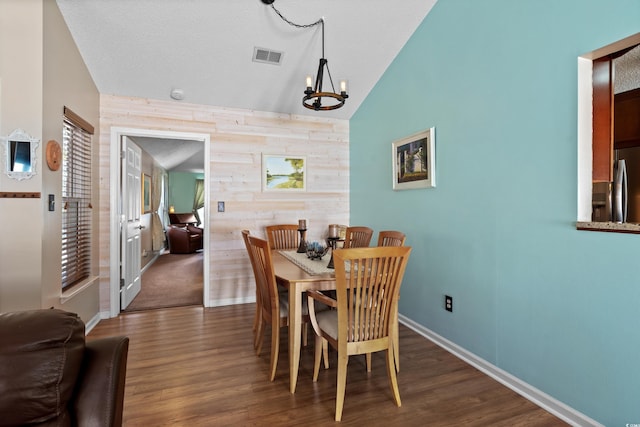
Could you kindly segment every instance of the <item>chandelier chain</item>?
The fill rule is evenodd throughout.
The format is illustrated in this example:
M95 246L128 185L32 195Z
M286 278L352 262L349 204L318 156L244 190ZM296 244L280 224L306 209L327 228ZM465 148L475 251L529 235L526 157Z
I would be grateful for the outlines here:
M315 83L315 89L312 88L311 76L307 76L307 87L302 102L304 107L318 111L334 110L343 106L348 95L346 92L346 82L341 82L341 92L337 93L335 90L332 77L329 69L327 60L325 58L325 47L324 16L311 24L297 24L286 18L273 4L274 0L262 0L263 3L270 5L274 12L285 22L291 26L298 28L308 28L321 25L322 56L319 62L318 72ZM323 77L325 69L330 83L332 92L325 92L323 89ZM329 105L322 105L322 98L333 100L334 103Z
M299 28L307 28L315 26L323 23L323 18L321 18L314 22L310 24L297 24L291 21L282 15L282 13L275 7L273 3L271 5L272 8L279 17L284 21L290 25Z

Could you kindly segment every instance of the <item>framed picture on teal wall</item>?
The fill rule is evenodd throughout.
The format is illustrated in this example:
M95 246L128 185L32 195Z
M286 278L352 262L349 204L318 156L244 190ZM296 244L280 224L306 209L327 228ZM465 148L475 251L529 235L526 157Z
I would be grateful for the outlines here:
M426 188L431 188L436 186L435 173L435 128L432 127L425 130L397 140L392 143L393 187L394 190L400 190Z
M262 175L263 191L306 191L306 157L302 156L280 155L271 155L263 154L262 159Z

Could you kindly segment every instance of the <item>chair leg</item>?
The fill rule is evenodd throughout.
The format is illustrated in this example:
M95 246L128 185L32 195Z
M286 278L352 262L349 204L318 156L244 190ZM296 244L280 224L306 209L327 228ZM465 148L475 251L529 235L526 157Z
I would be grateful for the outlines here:
M257 329L258 321L260 314L260 308L257 301L256 302L256 311L254 317L253 327L253 331L255 331Z
M279 320L274 315L274 320L272 323L271 338L272 336L271 345L270 368L270 381L274 381L276 372L278 359L279 349L279 342L280 340L279 335L280 329Z
M386 350L387 356L387 372L390 385L395 403L399 408L401 405L401 401L398 387L395 367L394 360L394 356L391 347ZM389 343L391 345L393 344Z
M371 353L367 353L365 354L366 360L366 366L367 372L371 372Z
M256 356L260 356L263 343L264 335L264 322L261 320L257 327L255 339L254 346L256 350Z
M328 350L328 341L324 339L322 341L322 345L323 355L324 365L325 369L329 369Z
M348 355L344 354L340 354L340 351L338 351L337 383L336 402L336 408L335 421L341 421L342 414L345 394L346 384L347 369L348 359Z
M322 337L316 334L315 337L315 349L314 347L315 352L314 363L313 378L313 382L317 382L319 371L320 365L320 361L321 353L323 353L324 347L327 343ZM327 363L326 358L324 363Z
M308 323L306 322L302 324L302 346L305 347L308 345Z
M256 307L256 311L254 319L253 329L254 333L254 349L257 348L258 340L258 331L262 324L262 313L260 308L257 304Z
M397 319L394 323L393 330L393 357L394 359L396 372L400 373L399 372L400 370L400 366L399 364L400 360L399 355L399 327Z

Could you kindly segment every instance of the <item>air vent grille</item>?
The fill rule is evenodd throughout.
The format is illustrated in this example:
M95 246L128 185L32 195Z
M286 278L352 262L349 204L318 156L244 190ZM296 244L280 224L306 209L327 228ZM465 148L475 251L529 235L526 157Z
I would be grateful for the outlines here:
M254 62L267 63L276 65L280 65L283 57L283 53L263 48L255 47L254 49L253 60Z

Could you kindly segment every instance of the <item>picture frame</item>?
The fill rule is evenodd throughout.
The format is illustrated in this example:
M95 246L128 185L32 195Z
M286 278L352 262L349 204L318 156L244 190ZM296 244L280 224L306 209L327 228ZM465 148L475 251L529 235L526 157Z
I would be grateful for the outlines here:
M262 154L262 190L266 192L274 191L293 192L306 191L306 157L295 155L278 155Z
M142 187L142 214L151 213L151 178L149 175L143 174Z
M422 131L397 140L392 143L392 150L393 190L401 190L427 188L432 188L436 186L435 151L435 126Z

